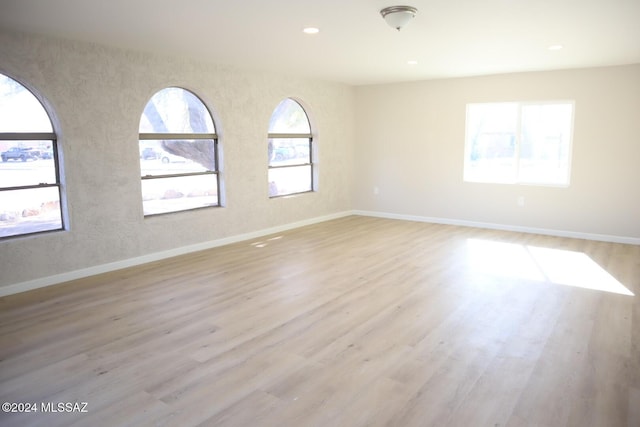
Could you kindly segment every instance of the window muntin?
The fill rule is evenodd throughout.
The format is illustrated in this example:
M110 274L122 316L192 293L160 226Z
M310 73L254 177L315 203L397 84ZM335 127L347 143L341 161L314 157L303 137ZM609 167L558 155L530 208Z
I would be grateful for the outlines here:
M219 189L218 139L211 114L201 100L192 93L183 88L165 88L155 94L147 104L141 117L139 141L143 208L145 216L216 206L220 206Z
M4 75L0 75L0 238L17 236L47 231L60 230L64 227L61 209L61 189L57 150L57 140L49 115L38 99L23 85Z
M569 186L573 115L573 101L539 103L506 103L468 104L467 111L464 176L464 181L477 182Z
M284 99L276 108L271 117L268 138L268 167L269 197L276 197L313 191L314 184L313 179L313 138L307 114L299 103L291 99Z

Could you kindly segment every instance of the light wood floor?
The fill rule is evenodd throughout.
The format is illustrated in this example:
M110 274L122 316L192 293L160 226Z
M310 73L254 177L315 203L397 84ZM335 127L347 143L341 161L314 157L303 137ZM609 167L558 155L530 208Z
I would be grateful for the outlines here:
M452 426L639 427L640 419L640 246L615 244L353 216L232 245L0 299L0 402L87 402L88 413L60 413L0 414L1 426L145 426ZM578 288L567 284L580 284L622 292Z

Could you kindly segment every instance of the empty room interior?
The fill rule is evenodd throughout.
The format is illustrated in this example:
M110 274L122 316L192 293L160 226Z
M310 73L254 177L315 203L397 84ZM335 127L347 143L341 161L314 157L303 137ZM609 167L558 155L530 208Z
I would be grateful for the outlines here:
M0 0L0 426L309 426L640 427L640 0L540 1L341 0L196 1Z

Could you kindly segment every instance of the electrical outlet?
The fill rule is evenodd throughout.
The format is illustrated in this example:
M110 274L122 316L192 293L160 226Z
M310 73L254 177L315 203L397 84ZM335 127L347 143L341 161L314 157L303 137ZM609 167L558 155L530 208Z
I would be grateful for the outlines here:
M374 186L373 189L373 193L374 195L378 195L379 193L379 188L376 186Z
M524 196L519 196L517 199L517 205L520 207L524 207L525 203L525 199Z

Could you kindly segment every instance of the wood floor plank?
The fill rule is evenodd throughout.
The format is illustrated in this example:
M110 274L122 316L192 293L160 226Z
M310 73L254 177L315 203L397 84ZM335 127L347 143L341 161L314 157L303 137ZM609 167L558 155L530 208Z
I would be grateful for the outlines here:
M20 294L0 298L0 400L10 402L88 402L88 413L0 413L1 426L145 426L446 426L637 427L640 421L640 246L367 217L352 216Z

